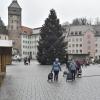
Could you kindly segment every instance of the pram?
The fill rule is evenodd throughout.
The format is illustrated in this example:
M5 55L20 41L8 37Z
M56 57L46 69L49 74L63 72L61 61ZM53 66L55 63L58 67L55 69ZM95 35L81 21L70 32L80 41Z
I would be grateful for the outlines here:
M77 77L81 77L82 75L82 69L80 68L77 74Z

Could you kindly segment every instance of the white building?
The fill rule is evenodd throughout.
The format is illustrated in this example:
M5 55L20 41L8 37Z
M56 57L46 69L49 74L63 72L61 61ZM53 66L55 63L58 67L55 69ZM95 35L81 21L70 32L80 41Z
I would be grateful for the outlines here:
M36 59L37 53L37 47L39 39L39 28L36 28L32 30L31 28L26 27L22 27L21 41L21 54L22 58L31 56L33 58L31 59Z
M64 27L66 31L65 30L64 34L66 37L65 36L65 41L68 41L68 46L66 46L66 50L67 50L69 54L73 55L76 54L85 55L89 55L89 57L98 58L100 58L100 41L99 43L100 39L100 27L99 25L97 26L84 25L78 26L73 26L66 25L62 26ZM40 28L35 28L33 29L31 34L28 34L28 33L24 31L22 35L21 34L22 47L21 45L22 49L22 57L30 56L31 55L33 59L36 59L37 53L37 48L40 35L39 36L40 30L42 28L38 27Z
M100 41L99 43L100 39L100 26L83 25L81 25L77 26L79 25L74 26L70 26L66 25L64 26L63 26L66 30L64 34L66 35L66 41L68 41L68 45L67 50L68 48L68 53L73 55L76 54L89 54L89 57L98 58L100 57Z
M22 26L21 31L21 54L22 58L31 56L32 58L33 51L33 47L32 43L33 45L32 36L32 29L24 26Z
M8 35L6 34L0 34L0 40L8 40Z
M33 31L32 35L33 37L33 42L34 40L33 45L34 47L33 50L34 48L33 53L33 58L36 59L38 49L37 51L37 48L40 35L39 32L40 34L40 27L38 28L34 28Z

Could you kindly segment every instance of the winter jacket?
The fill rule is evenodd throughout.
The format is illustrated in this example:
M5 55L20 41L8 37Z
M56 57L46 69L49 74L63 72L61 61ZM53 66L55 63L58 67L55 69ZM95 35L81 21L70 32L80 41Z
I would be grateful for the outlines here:
M71 63L70 66L70 70L76 70L76 66L77 67L75 63Z
M54 62L53 64L52 71L61 71L60 63L58 62Z

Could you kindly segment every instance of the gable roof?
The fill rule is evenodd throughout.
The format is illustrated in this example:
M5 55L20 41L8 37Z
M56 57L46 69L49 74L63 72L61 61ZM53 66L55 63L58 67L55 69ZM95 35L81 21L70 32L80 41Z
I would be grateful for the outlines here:
M11 4L10 3L9 7L14 8L21 8L18 3L17 0L13 0Z
M21 33L23 34L32 35L32 28L31 28L25 26L21 26Z

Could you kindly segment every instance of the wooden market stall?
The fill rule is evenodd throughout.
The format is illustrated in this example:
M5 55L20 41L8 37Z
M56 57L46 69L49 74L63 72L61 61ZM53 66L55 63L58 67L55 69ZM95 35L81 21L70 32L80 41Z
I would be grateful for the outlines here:
M10 40L0 40L0 76L1 78L4 74L5 76L6 70L6 66L7 64L11 64L12 50L12 41Z

